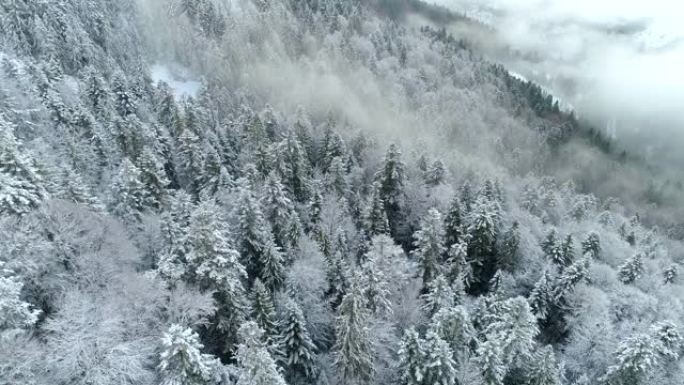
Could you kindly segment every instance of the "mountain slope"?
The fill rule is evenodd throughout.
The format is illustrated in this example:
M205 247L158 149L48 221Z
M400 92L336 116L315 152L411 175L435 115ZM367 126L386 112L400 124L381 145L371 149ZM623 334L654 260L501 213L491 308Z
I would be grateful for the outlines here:
M633 209L651 210L639 202L610 199L593 183L607 171L586 169L587 158L614 167L626 161L610 151L609 143L564 112L538 86L518 80L439 28L410 26L363 2L350 0L268 1L255 0L41 1L18 0L1 6L0 195L0 310L0 383L128 384L352 384L498 384L677 383L681 373L682 284L677 275L683 243L644 223ZM203 84L193 98L177 86L197 81ZM420 13L440 15L438 8L406 8Z

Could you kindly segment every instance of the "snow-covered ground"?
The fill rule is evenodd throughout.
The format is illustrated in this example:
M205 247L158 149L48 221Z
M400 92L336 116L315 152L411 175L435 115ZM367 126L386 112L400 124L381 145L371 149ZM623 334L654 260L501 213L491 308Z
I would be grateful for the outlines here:
M166 82L173 91L176 98L180 99L184 97L195 97L201 87L201 82L196 80L192 80L192 78L187 70L176 65L168 65L157 63L150 68L152 80L156 83L159 82Z

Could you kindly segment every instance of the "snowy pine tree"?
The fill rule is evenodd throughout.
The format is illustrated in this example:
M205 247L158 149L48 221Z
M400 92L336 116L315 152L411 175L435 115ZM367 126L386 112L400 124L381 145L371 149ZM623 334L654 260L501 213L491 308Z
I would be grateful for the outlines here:
M202 385L219 384L218 369L221 365L219 361L210 355L201 353L203 346L200 342L198 334L193 331L180 325L174 324L169 327L168 331L163 334L162 340L162 350L160 354L160 362L157 368L159 373L160 385Z
M619 268L619 277L622 282L626 284L629 284L640 278L644 270L643 263L642 259L643 257L641 253L635 253L634 256L625 261Z
M352 283L348 293L343 298L338 310L339 314L336 325L336 341L333 349L335 353L335 363L343 380L348 383L361 384L370 383L374 372L373 361L373 345L369 335L368 324L368 317L365 298L362 287L355 278Z
M425 343L425 363L424 370L425 384L455 385L457 376L456 364L453 359L453 354L449 346L435 331L429 330L427 333Z
M130 225L138 223L141 215L145 209L145 202L149 201L146 188L142 181L142 176L140 171L128 158L124 158L119 168L118 173L112 183L111 187L113 194L110 203L110 208L112 212L122 218L124 222Z
M20 148L20 144L14 135L14 126L0 113L0 213L22 215L34 208L44 199L46 194L40 173L32 159Z
M274 304L270 293L262 282L257 278L253 283L251 296L252 300L251 312L252 318L263 331L268 342L275 342L274 339L278 332L277 322Z
M414 328L406 330L402 339L398 353L399 357L400 379L402 385L423 385L424 381L426 361L426 355L424 342Z
M284 356L284 364L287 369L287 378L291 380L300 378L311 379L316 376L315 355L316 349L309 335L303 313L297 304L293 301L289 300L286 305L285 314L285 318L282 322L282 329L280 342L280 346Z
M413 253L419 264L423 283L424 292L426 292L429 284L439 273L441 268L440 265L441 258L445 251L444 242L444 232L441 214L435 209L431 209L421 223L421 229L414 234L414 245L416 248Z
M239 329L240 343L237 348L236 357L238 365L238 374L236 385L287 385L281 374L274 360L263 341L263 332L255 322L250 321L243 324Z

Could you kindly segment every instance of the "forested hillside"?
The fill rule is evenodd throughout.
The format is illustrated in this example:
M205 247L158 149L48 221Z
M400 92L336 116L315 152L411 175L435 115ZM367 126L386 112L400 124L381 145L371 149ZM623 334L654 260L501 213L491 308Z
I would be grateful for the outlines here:
M395 384L408 385L614 385L681 384L684 311L684 286L678 272L684 249L665 201L638 199L646 168L566 110L548 93L482 58L469 42L450 36L440 24L469 21L416 1L306 0L7 0L0 3L0 384L327 385Z

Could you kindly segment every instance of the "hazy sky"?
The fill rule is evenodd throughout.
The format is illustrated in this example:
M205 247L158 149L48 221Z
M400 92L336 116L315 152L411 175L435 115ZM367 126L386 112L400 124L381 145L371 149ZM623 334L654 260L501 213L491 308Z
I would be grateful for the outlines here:
M639 136L650 134L662 136L675 133L684 139L684 19L684 1L680 0L432 0L438 3L477 18L496 28L501 39L509 46L524 54L506 63L516 71L540 81L574 105L583 114L599 114L607 120L613 120L617 136L634 136L634 130L639 130Z

